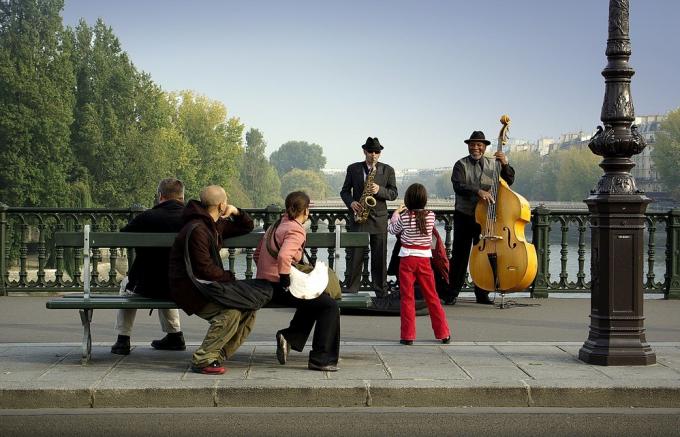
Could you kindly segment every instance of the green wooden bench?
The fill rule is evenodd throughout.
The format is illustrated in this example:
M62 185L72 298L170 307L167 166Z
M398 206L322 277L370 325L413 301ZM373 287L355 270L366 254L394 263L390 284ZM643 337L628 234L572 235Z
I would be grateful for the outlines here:
M91 325L94 309L156 309L179 308L174 301L163 299L148 298L140 296L124 296L108 294L96 294L91 292L90 250L96 248L172 247L176 233L134 233L112 232L90 232L90 225L85 225L82 232L55 232L55 246L65 248L83 248L83 292L68 294L48 301L45 306L49 309L78 309L83 328L82 355L81 363L86 364L90 361L92 340ZM369 243L369 233L341 233L337 227L338 233L324 232L308 233L306 247L312 249L326 248L334 250L337 258L339 248L367 247ZM246 249L247 274L252 274L253 253L263 235L260 231L241 236L225 239L222 248L231 249ZM359 293L344 293L339 303L340 309L358 309L367 308L372 304L369 293Z

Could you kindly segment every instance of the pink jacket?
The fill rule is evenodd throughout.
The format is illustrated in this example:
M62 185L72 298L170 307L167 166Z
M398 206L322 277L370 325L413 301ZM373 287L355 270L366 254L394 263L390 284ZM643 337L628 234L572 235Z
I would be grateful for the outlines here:
M273 258L265 247L266 237L263 238L255 252L254 257L257 269L256 274L256 279L265 279L272 282L279 282L279 274L290 274L291 264L301 261L303 249L306 238L306 233L301 224L294 220L289 219L284 215L273 237L278 243L280 248L278 258ZM273 251L276 251L276 247L272 238L270 246Z

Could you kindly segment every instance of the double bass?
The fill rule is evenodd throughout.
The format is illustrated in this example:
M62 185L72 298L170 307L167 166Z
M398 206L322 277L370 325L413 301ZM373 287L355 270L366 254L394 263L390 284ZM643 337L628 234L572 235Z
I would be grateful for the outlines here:
M537 257L535 247L526 241L524 230L525 226L530 220L531 211L528 201L522 196L512 191L506 181L500 177L501 163L494 159L494 165L491 189L492 201L487 202L481 201L475 207L475 221L481 225L481 233L479 243L472 249L469 267L472 280L477 287L490 292L496 291L501 293L523 291L532 284L537 272ZM510 118L504 114L500 119L502 126L498 139L498 151L502 151L502 146L507 143Z

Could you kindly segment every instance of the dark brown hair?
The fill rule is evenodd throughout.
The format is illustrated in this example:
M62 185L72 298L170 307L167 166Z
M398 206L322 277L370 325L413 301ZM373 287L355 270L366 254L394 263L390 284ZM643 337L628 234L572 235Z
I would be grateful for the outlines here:
M422 184L414 183L408 187L404 196L404 201L405 205L409 211L409 217L410 219L415 215L417 227L421 235L427 235L427 225L426 220L428 211L424 209L427 203L427 193L426 189Z
M306 210L310 204L310 198L305 192L301 191L296 191L288 194L285 200L285 206L286 214L291 220L298 216Z
M159 197L162 196L167 199L184 200L184 184L179 180L175 178L167 178L160 181L157 192L158 192Z

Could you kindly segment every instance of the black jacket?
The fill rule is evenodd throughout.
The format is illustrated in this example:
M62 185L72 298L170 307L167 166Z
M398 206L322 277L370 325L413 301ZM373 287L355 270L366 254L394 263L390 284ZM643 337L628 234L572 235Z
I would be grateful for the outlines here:
M192 315L203 308L209 301L194 285L186 270L185 257L185 242L188 231L193 223L200 224L193 231L190 237L188 250L192 265L192 270L195 277L204 280L222 282L235 281L235 276L231 271L225 270L222 265L217 265L211 254L213 250L219 252L222 246L222 239L247 234L254 228L253 219L244 211L239 209L240 215L226 219L220 218L216 223L202 205L197 200L190 200L185 207L182 218L184 225L178 234L171 250L168 275L170 280L171 297L188 315Z
M380 186L379 192L373 195L377 202L376 206L372 210L366 223L362 225L358 225L353 222L354 214L350 206L353 201L359 201L362 195L365 186L364 173L364 161L351 164L348 166L345 180L340 193L342 199L345 204L350 210L350 227L355 231L364 231L372 233L380 233L387 232L387 209L386 200L396 200L398 194L394 169L389 165L379 162L376 165L376 173L373 181Z
M129 282L126 288L147 297L162 298L169 298L168 269L168 263L170 248L136 248L135 253L135 259L128 273ZM133 218L126 226L122 228L120 232L143 232L172 233L179 232L183 225L182 216L183 206L182 202L175 200L169 200L155 206L151 209L145 211Z

